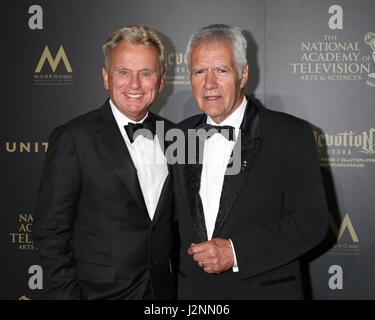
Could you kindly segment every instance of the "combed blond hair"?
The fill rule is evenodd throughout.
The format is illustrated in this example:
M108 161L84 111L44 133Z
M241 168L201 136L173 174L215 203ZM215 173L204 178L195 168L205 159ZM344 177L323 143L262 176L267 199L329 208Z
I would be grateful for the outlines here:
M110 59L112 51L117 45L119 42L124 41L136 44L140 44L147 45L152 44L158 51L159 56L160 68L161 75L164 75L165 71L165 47L162 40L160 34L156 31L146 26L142 25L132 25L130 26L124 27L112 33L103 47L103 51L105 62L105 69L108 71Z

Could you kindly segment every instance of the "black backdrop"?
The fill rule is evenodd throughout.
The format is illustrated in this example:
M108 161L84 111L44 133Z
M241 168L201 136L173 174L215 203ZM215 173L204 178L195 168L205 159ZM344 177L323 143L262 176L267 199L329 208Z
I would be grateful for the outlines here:
M197 28L212 23L224 23L238 26L244 30L249 42L248 58L250 65L249 93L254 93L268 108L287 112L310 122L314 128L318 153L324 179L331 215L331 227L326 241L318 248L307 255L313 299L374 299L375 280L372 271L375 266L375 234L373 209L375 152L374 148L375 118L375 34L375 2L371 0L310 1L306 0L189 0L175 0L153 1L149 0L47 1L1 1L2 64L1 83L2 93L0 149L1 187L1 227L0 299L36 299L43 288L42 269L38 264L31 233L35 200L49 133L59 124L101 105L106 96L101 77L103 61L101 48L111 31L130 24L145 24L158 30L165 36L169 48L168 61L168 84L152 109L175 122L199 112L191 95L184 52L189 35Z

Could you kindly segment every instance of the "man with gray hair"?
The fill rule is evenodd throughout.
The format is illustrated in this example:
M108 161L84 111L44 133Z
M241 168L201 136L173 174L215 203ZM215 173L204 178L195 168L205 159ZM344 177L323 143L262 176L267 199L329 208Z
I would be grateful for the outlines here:
M38 247L45 278L46 299L174 299L175 282L171 267L171 250L173 242L172 221L172 191L170 170L165 160L162 137L155 134L155 121L163 122L166 130L171 127L171 123L148 111L163 86L165 71L164 67L165 51L160 35L148 27L135 25L120 29L113 33L103 47L105 66L102 70L104 85L110 97L100 108L80 116L57 128L51 134L37 201L36 215L33 227L33 236ZM146 136L136 133L142 127Z
M178 290L178 299L300 299L304 297L299 262L300 257L321 242L327 230L328 212L311 127L305 122L290 115L265 109L254 97L245 95L244 91L250 72L246 57L246 41L240 29L224 25L210 25L196 31L190 38L187 49L187 57L193 94L202 114L185 120L178 125L185 133L192 129L217 130L215 134L207 135L203 149L203 162L174 165L175 203L181 242ZM239 173L230 176L228 162L235 147L240 148L240 159L232 159L241 163ZM223 128L233 131L232 137L221 134ZM196 149L187 151L188 156Z

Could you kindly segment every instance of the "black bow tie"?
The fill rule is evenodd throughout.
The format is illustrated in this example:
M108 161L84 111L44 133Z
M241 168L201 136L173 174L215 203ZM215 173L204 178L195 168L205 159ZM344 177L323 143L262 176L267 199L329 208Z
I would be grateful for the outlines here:
M227 125L223 126L218 126L205 123L200 125L195 129L202 129L206 131L208 133L207 138L207 139L214 135L215 133L219 133L229 141L234 141L234 132L235 128L231 126Z
M142 135L146 138L153 140L153 139L155 135L155 125L153 120L148 117L141 123L130 123L129 121L128 125L125 125L124 127L131 143L135 142L134 141L134 137L139 136L137 135ZM138 132L136 132L140 129L147 129L147 131L145 130L141 130Z

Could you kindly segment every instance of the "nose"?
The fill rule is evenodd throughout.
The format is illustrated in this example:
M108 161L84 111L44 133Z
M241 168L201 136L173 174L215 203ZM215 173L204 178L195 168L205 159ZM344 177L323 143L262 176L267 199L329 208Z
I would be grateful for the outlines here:
M208 70L208 71L205 76L204 83L204 87L209 90L213 89L217 87L217 78L215 72L212 70Z
M138 73L131 73L131 77L130 75L128 86L133 89L136 89L140 88L141 84L140 82L140 78Z

